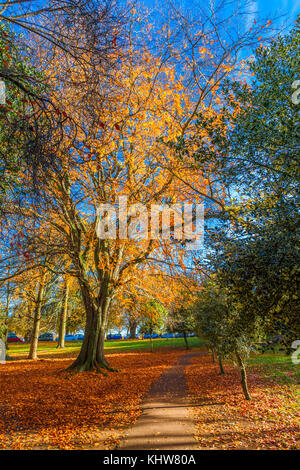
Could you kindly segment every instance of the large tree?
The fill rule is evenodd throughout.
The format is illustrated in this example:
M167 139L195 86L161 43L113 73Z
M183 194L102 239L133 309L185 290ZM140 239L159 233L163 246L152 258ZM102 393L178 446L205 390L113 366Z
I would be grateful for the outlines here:
M170 265L170 270L175 266L182 267L189 262L185 249L185 241L145 239L141 236L130 239L123 237L118 225L115 238L97 237L96 228L99 223L98 205L105 203L116 207L119 196L128 196L128 205L142 203L148 210L151 204L165 202L170 206L175 202L201 202L205 199L214 201L222 199L222 192L213 189L205 171L200 175L189 154L177 159L172 143L177 142L192 131L197 112L218 117L219 113L217 91L223 79L237 62L236 55L241 45L252 41L255 35L248 31L240 37L236 34L231 39L224 30L220 38L220 29L224 24L224 11L221 19L213 10L209 16L210 23L198 21L190 30L180 14L174 14L173 20L178 20L178 28L172 33L171 24L165 25L160 35L156 35L154 39L160 38L160 48L150 47L145 32L152 26L143 22L141 31L139 14L133 14L125 43L120 45L117 37L105 36L111 47L104 61L94 61L93 49L85 52L87 67L61 54L61 48L56 49L47 63L47 72L54 86L52 99L61 115L71 116L77 125L75 139L67 124L58 153L60 164L45 176L41 174L39 178L41 194L39 202L34 207L29 196L21 209L17 210L13 201L7 201L7 212L12 220L21 220L26 234L24 241L32 255L29 259L20 258L14 268L16 274L23 269L31 269L48 258L47 270L76 277L80 287L86 313L85 337L79 356L70 368L78 371L110 369L104 355L104 340L110 306L117 293L139 275L139 268L143 263L151 271L153 266ZM141 206L136 205L126 221L132 228ZM67 269L55 264L62 255L70 261ZM25 176L22 182L25 188L29 187ZM141 40L136 44L137 33L141 33ZM227 47L223 46L226 35Z

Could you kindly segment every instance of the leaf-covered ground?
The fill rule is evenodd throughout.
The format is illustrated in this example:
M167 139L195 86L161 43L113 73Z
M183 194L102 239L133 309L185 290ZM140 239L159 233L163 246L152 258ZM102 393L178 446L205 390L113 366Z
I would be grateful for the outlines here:
M115 354L107 357L113 367L121 369L122 371L105 376L95 373L85 373L69 376L59 372L70 364L70 359L53 359L49 360L8 362L0 367L0 449L104 449L114 448L118 441L123 428L132 424L140 414L139 402L150 386L183 352L179 350L156 353L145 353Z
M141 352L108 355L110 363L122 371L105 376L94 373L87 373L70 376L62 372L71 362L70 358L43 359L38 361L18 360L0 366L0 449L112 449L118 444L124 429L134 423L141 412L139 404L152 383L176 361L180 355L185 354L183 350L165 350L154 354ZM299 396L297 399L297 367L290 365L285 357L261 356L249 362L249 387L254 400L250 402L245 401L241 392L239 372L226 363L226 376L220 376L217 364L213 364L210 355L200 354L186 370L189 392L195 404L196 434L200 449L299 449Z
M231 365L225 364L226 374L221 377L217 364L213 364L210 355L202 355L193 359L193 363L187 367L187 379L190 393L195 401L196 438L199 442L199 449L299 449L300 413L297 379L294 372L288 371L288 380L280 380L275 370L261 364L257 366L252 364L249 368L249 388L254 400L246 402L243 397L241 389L239 372Z

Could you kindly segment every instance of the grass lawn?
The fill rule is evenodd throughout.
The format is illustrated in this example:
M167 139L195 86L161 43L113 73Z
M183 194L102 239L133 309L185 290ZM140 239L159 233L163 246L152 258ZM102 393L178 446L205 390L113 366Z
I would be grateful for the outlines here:
M292 363L290 355L286 355L282 352L267 352L263 354L253 354L248 358L247 363L250 369L254 366L264 376L269 379L288 384L300 383L300 365L296 365ZM66 342L64 349L56 349L57 342L40 342L38 346L38 353L40 357L46 356L57 357L73 357L79 352L82 342ZM150 341L148 340L127 340L105 341L105 349L107 353L121 353L141 351L150 351ZM167 339L153 339L153 346L154 350L166 349L185 348L184 338L169 338ZM26 357L29 351L30 344L15 344L13 343L9 345L8 354L12 359L17 358ZM205 341L197 337L192 337L187 339L191 348L198 348L204 345Z
M291 359L291 355L286 355L282 352L267 352L263 354L256 354L251 356L247 361L248 366L252 367L253 365L264 376L269 379L280 383L287 384L291 384L300 383L300 365L293 364Z
M127 352L146 351L150 350L150 340L119 340L117 341L105 341L105 349L107 353L122 352ZM72 356L77 354L83 342L66 342L64 349L56 349L57 342L40 342L38 346L38 352L39 356L47 355L56 356L65 355ZM159 350L162 348L185 348L184 338L169 338L167 339L153 339L153 346L154 350ZM7 352L9 357L13 358L28 355L30 344L17 344L11 343ZM187 339L191 348L198 348L204 344L204 340L197 337L192 337Z

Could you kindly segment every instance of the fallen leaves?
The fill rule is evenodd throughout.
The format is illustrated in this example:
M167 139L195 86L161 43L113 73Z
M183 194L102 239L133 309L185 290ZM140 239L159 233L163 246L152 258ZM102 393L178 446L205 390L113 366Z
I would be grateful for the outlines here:
M183 351L152 353L111 354L109 360L112 366L122 370L118 373L109 373L106 377L93 372L80 374L66 378L58 372L70 365L70 358L38 361L19 361L7 363L0 368L0 449L112 449L118 446L123 429L133 424L140 414L140 401L152 383L176 361ZM299 407L297 400L295 384L278 383L272 378L263 377L254 367L249 370L249 387L254 400L249 402L244 400L241 390L239 372L226 364L226 376L220 375L216 364L212 363L210 356L201 354L186 369L189 392L195 403L196 435L200 449L295 449L300 447L296 437L299 432Z
M28 361L18 361L0 366L0 449L111 449L117 446L122 429L134 423L140 412L139 402L151 385L168 367L174 363L182 351L151 353L112 354L109 358L111 365L122 371L105 376L92 372L67 377L57 372L70 365L70 359L45 360L36 362Z
M196 438L199 442L199 449L295 449L299 448L299 436L300 426L299 401L297 405L296 384L282 384L267 380L253 367L248 375L249 387L253 400L249 402L244 400L241 389L239 372L230 366L226 364L226 374L221 377L217 365L212 363L210 356L203 355L193 359L193 363L187 367L187 380L190 394L195 401Z

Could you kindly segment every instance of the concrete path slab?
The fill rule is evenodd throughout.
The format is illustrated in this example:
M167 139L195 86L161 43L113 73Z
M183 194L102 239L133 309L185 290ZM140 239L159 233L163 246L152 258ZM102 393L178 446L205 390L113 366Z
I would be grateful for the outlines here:
M191 410L193 405L188 398L188 390L186 382L185 367L192 357L200 353L187 353L179 358L178 362L164 373L159 380L154 383L147 394L142 405L143 412L134 425L127 432L119 447L120 450L196 450L198 444L194 437L194 425Z

